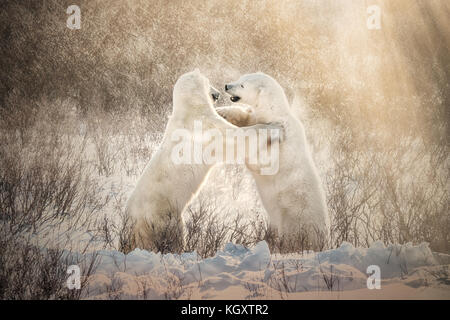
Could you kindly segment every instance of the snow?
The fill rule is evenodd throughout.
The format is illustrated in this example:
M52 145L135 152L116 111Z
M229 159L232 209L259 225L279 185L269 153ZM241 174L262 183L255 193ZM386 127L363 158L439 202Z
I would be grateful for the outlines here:
M317 253L311 252L283 255L271 254L267 242L261 241L252 248L246 248L241 245L229 243L213 257L202 259L194 252L177 255L155 253L137 249L126 255L120 252L103 250L97 252L101 259L95 274L90 277L86 299L256 299L376 299L417 298L450 299L450 282L449 275L450 255L433 253L426 243L415 246L411 244L386 246L380 242L375 242L368 248L355 248L349 243L344 243L338 248ZM366 269L370 265L378 265L381 271L381 289L368 290Z

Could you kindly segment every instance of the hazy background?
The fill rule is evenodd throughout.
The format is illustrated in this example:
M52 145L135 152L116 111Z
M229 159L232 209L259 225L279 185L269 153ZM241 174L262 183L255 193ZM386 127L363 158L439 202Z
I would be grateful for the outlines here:
M245 73L262 71L275 77L285 89L296 113L304 123L326 191L332 223L331 247L348 241L357 246L366 246L376 239L388 243L429 242L434 251L450 252L449 180L450 56L450 4L447 0L343 1L324 0L268 1L233 0L193 1L151 1L137 0L85 1L17 0L0 3L0 185L0 219L2 223L2 242L7 243L30 231L40 238L45 230L55 231L55 227L87 233L107 246L120 247L120 221L127 196L159 142L171 109L172 89L177 77L198 67L218 88ZM216 170L203 194L208 199L219 190L231 201L217 200L216 211L228 210L248 218L265 216L247 174L241 168L221 168ZM75 3L81 8L81 30L71 30L66 27L66 8ZM374 4L381 7L381 30L368 30L366 8ZM224 94L219 103L230 103ZM246 243L253 241L241 237L239 241Z

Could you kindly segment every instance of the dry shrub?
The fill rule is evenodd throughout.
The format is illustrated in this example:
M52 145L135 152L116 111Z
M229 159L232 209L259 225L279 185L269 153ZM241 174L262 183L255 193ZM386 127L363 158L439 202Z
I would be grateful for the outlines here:
M16 113L1 117L0 128L4 142L0 146L0 199L1 285L0 295L4 299L64 299L81 297L83 291L69 291L65 284L67 266L82 263L72 253L71 233L81 230L87 230L96 224L95 213L104 206L104 200L96 195L99 186L97 182L92 180L90 165L84 157L85 138L74 135L69 126L65 126L68 111L65 107L61 110L50 108L44 105L37 111L24 112L25 107ZM83 273L86 278L92 271L96 261L93 257L90 266L84 265ZM74 251L88 250L87 245ZM57 236L58 231L68 236L64 237ZM11 121L19 126L10 128ZM63 134L62 128L67 129ZM29 120L20 119L25 117Z

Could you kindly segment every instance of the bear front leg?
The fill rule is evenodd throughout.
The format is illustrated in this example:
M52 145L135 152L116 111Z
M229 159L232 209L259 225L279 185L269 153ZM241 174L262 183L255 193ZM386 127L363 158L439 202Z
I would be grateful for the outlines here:
M252 109L248 107L232 106L227 106L223 107L219 107L215 109L218 114L226 120L234 125L239 127L243 127L250 126L256 124L255 118Z

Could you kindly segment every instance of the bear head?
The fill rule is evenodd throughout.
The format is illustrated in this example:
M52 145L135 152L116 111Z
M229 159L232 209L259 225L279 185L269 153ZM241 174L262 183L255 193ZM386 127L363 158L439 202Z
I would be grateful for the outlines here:
M225 85L225 91L231 96L230 99L233 102L238 102L249 105L254 107L256 112L258 112L258 108L263 109L270 107L271 110L274 104L276 105L283 106L288 103L284 91L277 81L268 75L261 72L256 73L247 74L240 77L237 81L229 83Z
M215 88L211 86L209 80L197 70L183 74L177 81L174 87L173 94L174 108L182 108L186 111L190 111L185 108L203 107L206 104L212 106L219 98L220 94Z

